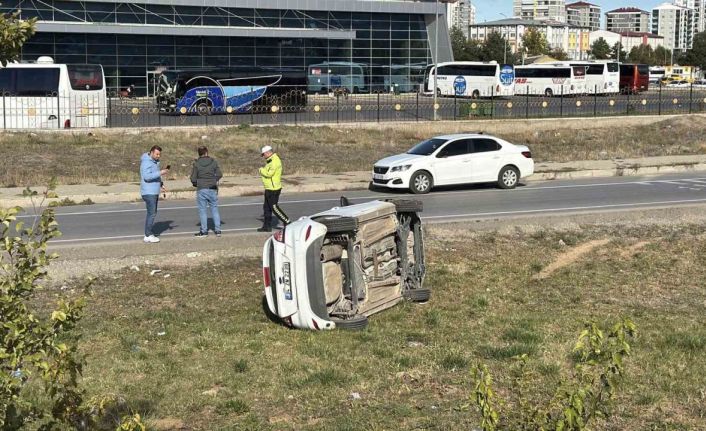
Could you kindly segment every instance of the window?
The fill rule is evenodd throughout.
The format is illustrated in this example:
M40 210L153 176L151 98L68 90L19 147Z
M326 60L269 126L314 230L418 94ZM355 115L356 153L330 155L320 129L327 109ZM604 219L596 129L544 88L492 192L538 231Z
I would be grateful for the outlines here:
M561 68L551 68L547 67L543 68L529 68L519 67L515 69L515 76L518 78L571 78L571 68L567 67Z
M54 94L58 92L59 78L59 68L13 68L15 79L14 94L17 96L46 96Z
M10 69L0 69L0 94L7 94L12 93L12 85L11 81L12 75Z
M603 74L604 66L603 64L595 64L589 66L586 72L589 75L601 75Z
M472 139L473 148L472 152L475 153L489 152L494 151L499 151L500 147L499 143L492 139L483 138L479 139Z
M458 156L470 153L469 152L469 140L465 139L454 141L445 146L439 153L436 158L442 158Z
M608 72L615 73L615 72L619 72L619 64L617 63L608 63Z
M433 138L422 142L418 144L407 152L408 154L429 156L433 153L444 144L447 140Z
M101 90L103 87L103 76L101 67L96 65L67 65L70 84L73 90Z

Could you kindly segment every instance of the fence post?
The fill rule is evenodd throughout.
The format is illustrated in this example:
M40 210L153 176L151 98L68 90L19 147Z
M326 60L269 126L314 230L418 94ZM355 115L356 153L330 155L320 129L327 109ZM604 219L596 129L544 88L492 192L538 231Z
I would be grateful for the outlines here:
M564 86L562 83L561 87L561 91L560 108L560 117L563 117L563 111L564 93Z
M254 123L254 111L255 105L253 100L250 105L250 117L251 125L255 124ZM253 89L252 85L250 89L250 94L252 94L253 90Z
M5 94L4 90L2 95L3 115L3 129L7 129L6 118L6 101Z
M60 107L60 96L58 92L57 93L56 97L57 99L57 125L60 130L61 128L61 117L60 112L61 114Z
M339 123L340 103L340 93L337 92L336 95L336 123Z
M419 121L419 91L417 91L416 96L416 121Z
M377 121L379 124L380 120L380 94L378 91L377 96Z
M491 86L491 118L494 118L495 108L494 91L494 87Z
M453 120L455 121L457 118L457 95L455 90L454 93L454 111Z
M529 118L529 86L527 86L526 97L526 119Z
M658 115L660 115L661 117L662 105L662 83L660 79L659 84L659 89L658 108Z
M693 81L690 86L690 90L689 107L689 114L692 114L692 110L693 94Z
M630 95L631 91L632 90L628 89L627 94L626 115L629 115L630 113Z
M594 117L598 116L597 115L597 104L598 86L596 85L594 89Z

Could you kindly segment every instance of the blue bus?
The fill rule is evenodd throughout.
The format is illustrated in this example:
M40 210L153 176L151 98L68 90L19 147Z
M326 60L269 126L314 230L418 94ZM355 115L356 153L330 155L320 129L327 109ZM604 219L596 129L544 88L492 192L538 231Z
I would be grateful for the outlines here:
M163 71L159 76L156 94L158 107L161 113L192 114L205 115L221 113L237 114L253 111L269 112L273 105L280 109L290 111L303 109L306 105L306 97L307 82L305 70L297 68L265 67L237 67L239 68L173 70Z

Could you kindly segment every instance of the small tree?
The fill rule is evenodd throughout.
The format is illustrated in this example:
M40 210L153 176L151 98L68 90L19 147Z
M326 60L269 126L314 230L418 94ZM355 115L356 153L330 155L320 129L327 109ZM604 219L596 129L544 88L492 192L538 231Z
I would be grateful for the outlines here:
M20 56L22 46L35 32L36 17L29 20L21 20L18 12L10 14L6 14L0 13L0 63L3 67L9 62L18 60Z
M640 45L632 48L629 55L629 60L634 63L638 63L652 65L656 64L655 58L654 51L651 46L647 45Z
M686 52L681 61L680 64L686 64L700 67L702 70L706 70L706 32L700 32L695 35L693 42L692 49Z
M623 49L623 45L619 42L616 42L611 49L611 59L615 59L621 61L621 62L626 60L627 58L627 52Z
M496 61L500 63L507 61L507 63L512 63L514 58L511 48L506 38L502 36L499 32L491 32L488 36L482 47L481 56L483 61Z
M522 44L527 55L530 56L543 55L549 53L548 43L545 35L535 28L531 28L526 31L522 37Z
M569 60L569 56L568 55L564 50L560 48L557 48L552 50L547 54L551 57L555 59L560 61L564 61Z
M467 44L468 40L463 33L462 30L455 26L450 29L450 37L454 59L457 61L469 61L467 50Z
M594 59L599 60L605 60L610 59L611 55L611 49L608 43L605 39L601 37L594 42L591 46L590 54Z
M654 59L656 65L665 66L671 64L671 60L672 54L671 50L668 49L661 45L654 49Z

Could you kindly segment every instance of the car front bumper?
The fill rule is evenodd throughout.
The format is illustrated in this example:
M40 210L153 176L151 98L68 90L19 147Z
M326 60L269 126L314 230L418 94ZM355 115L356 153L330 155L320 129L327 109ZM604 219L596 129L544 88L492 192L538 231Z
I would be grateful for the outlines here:
M377 174L373 172L371 179L373 185L380 187L385 187L395 189L408 189L410 185L410 179L415 170L409 168L407 171L401 172L390 172L389 170L384 174Z

